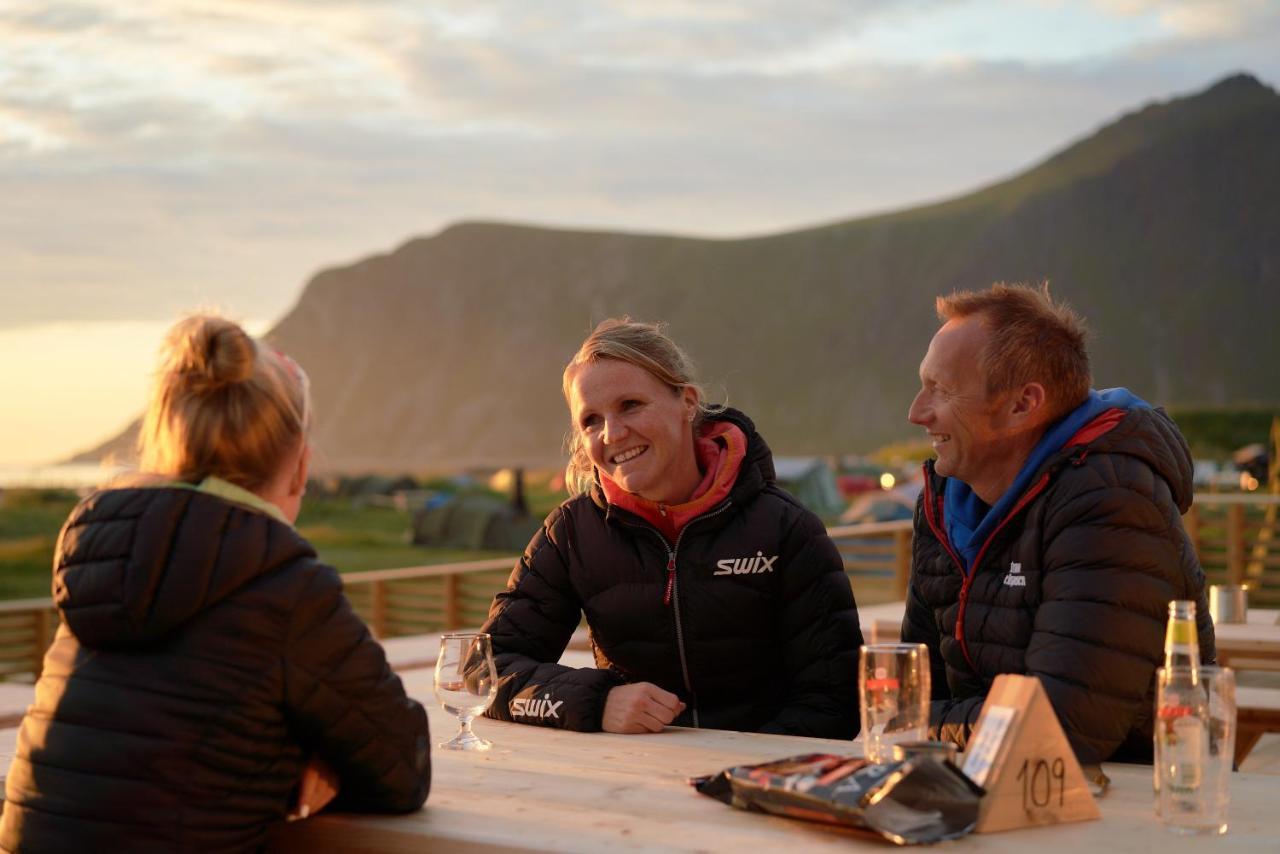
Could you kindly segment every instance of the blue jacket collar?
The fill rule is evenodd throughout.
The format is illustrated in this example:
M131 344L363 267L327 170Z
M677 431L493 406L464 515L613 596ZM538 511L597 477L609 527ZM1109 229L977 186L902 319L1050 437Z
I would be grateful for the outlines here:
M1044 463L1069 443L1079 431L1104 412L1113 409L1150 408L1147 403L1122 387L1100 391L1091 390L1085 402L1050 427L1034 448L1010 486L994 505L989 506L978 497L967 484L955 478L946 478L944 489L945 524L947 537L964 562L966 573L970 572L982 545L1030 485Z

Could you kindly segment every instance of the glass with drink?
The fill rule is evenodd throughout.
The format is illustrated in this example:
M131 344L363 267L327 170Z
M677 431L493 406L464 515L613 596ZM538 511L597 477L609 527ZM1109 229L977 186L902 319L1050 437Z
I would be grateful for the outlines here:
M927 736L931 695L931 677L928 648L923 644L886 643L863 645L860 652L859 686L863 742L866 759L878 763L892 761L893 744L924 740Z
M1159 787L1159 813L1166 827L1178 833L1225 833L1228 827L1229 781L1234 758L1236 711L1234 674L1230 668L1177 666L1157 670L1156 771Z

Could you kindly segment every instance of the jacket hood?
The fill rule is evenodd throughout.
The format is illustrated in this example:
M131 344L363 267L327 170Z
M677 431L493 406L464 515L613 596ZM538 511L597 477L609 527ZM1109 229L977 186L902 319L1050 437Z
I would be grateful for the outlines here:
M258 512L202 492L179 488L132 488L101 491L87 498L72 512L60 535L54 563L53 599L70 631L87 647L121 647L142 645L159 640L252 581L301 557L316 557L313 548L289 526Z
M757 432L751 419L739 410L728 407L723 407L707 415L704 422L726 422L734 424L743 432L747 440L747 449L736 481L730 493L730 498L736 502L744 500L776 481L772 452L762 436ZM589 492L593 502L602 509L607 509L609 504L599 484L598 470Z
M731 495L736 500L758 492L768 485L776 482L776 474L771 450L764 439L757 431L751 419L739 410L726 407L706 417L708 421L724 421L732 423L742 430L747 438L747 449L737 481Z
M1113 428L1085 447L1089 453L1121 454L1137 458L1147 464L1153 471L1167 482L1180 512L1185 513L1191 506L1194 488L1192 456L1187 442L1163 408L1134 408Z

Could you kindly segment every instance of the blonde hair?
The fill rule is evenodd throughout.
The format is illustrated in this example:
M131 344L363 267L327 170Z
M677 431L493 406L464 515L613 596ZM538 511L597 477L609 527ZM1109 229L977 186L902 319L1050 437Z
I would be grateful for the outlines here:
M1020 284L995 283L989 290L957 292L936 300L937 315L942 320L979 315L990 333L979 363L986 378L988 394L1000 394L1032 381L1043 384L1050 406L1050 417L1055 419L1075 409L1087 398L1091 384L1089 357L1086 348L1087 330L1083 319L1064 302L1054 302L1046 280L1037 287Z
M585 365L609 359L625 362L643 369L678 395L684 388L693 389L697 398L697 408L692 427L695 433L705 417L724 407L705 403L705 389L697 382L694 362L665 332L665 324L638 322L624 316L603 321L598 324L566 366L562 378L562 389L566 402L570 402L571 385L578 369ZM574 493L582 492L592 484L594 472L578 425L571 424L566 440L569 462L566 469L566 483Z
M270 483L288 454L296 450L306 434L310 406L306 376L290 358L259 343L234 322L211 314L187 316L172 327L164 341L160 363L137 444L142 470L180 480L195 482L213 475L254 491Z

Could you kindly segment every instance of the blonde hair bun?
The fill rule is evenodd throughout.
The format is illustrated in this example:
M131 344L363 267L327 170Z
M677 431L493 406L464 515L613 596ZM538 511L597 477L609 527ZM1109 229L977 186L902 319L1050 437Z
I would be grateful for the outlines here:
M269 481L288 454L296 450L306 434L310 404L305 375L297 365L271 349L263 347L234 322L215 315L203 314L186 317L175 324L167 334L138 443L141 466L146 471L182 480L197 481L214 474L253 491Z
M175 373L184 375L193 393L214 391L228 385L245 382L253 376L258 347L252 338L233 322L221 317L206 315L194 315L178 322L167 335L163 347L161 373Z

